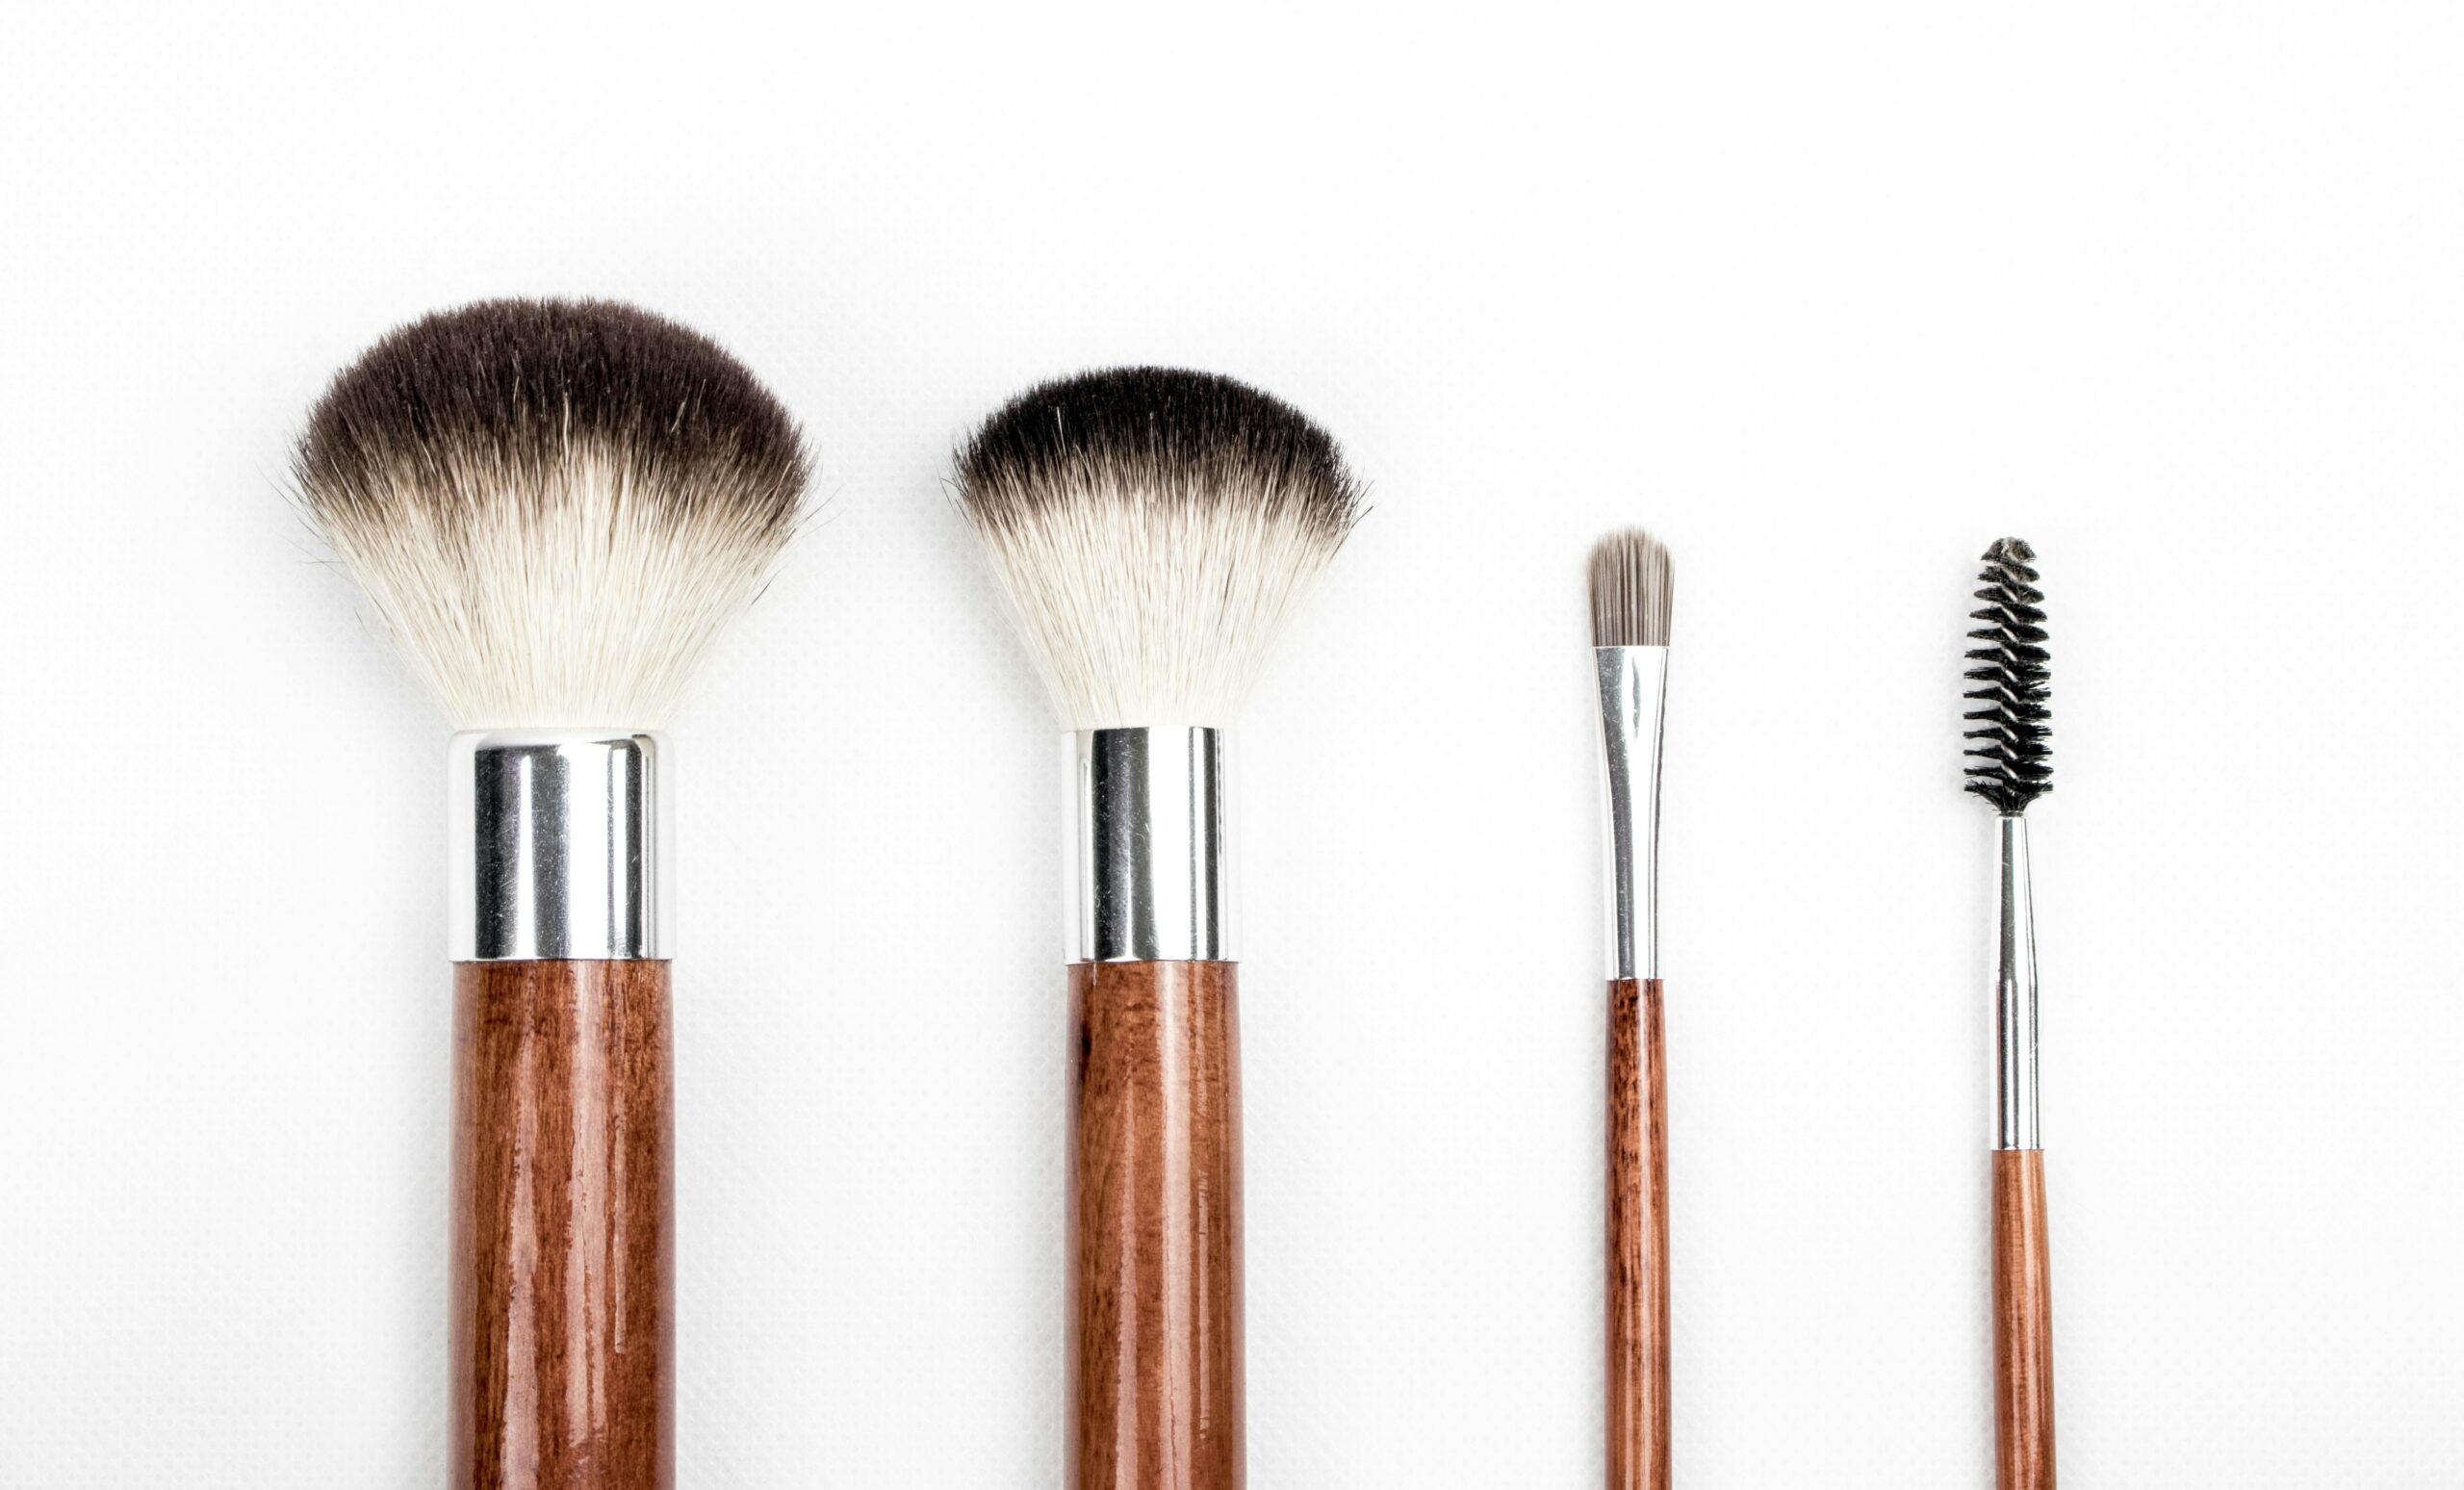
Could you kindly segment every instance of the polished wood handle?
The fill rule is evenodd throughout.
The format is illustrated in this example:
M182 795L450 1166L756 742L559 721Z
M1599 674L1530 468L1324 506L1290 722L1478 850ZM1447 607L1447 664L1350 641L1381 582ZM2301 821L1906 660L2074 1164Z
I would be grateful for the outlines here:
M1671 1422L1666 1133L1662 1035L1662 983L1657 980L1613 980L1608 986L1609 1031L1606 1167L1606 1397L1607 1418L1606 1482L1610 1490L1668 1490L1671 1483Z
M1997 1150L1992 1153L1991 1237L1995 1368L1995 1416L1998 1490L2054 1490L2055 1473L2049 1256L2040 1150Z
M449 1473L451 1490L667 1490L673 1481L671 1074L669 969L665 962L556 962L465 963L456 965Z
M1235 964L1219 961L1073 964L1069 972L1073 1038L1069 1168L1066 1483L1074 1490L1240 1490L1245 1477L1242 1253L1242 1167Z

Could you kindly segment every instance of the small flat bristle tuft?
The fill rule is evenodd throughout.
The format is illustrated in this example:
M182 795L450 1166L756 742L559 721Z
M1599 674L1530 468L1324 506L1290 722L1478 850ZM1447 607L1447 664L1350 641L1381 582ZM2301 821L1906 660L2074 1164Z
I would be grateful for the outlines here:
M1666 547L1637 527L1606 534L1591 551L1589 583L1595 647L1668 646L1673 600L1671 560Z
M765 388L715 343L671 321L612 301L499 299L433 315L391 332L336 377L314 410L294 459L295 480L317 527L361 585L401 652L459 729L660 726L714 637L758 590L797 524L808 465L798 427Z
M2049 652L2033 549L2020 539L2003 538L1988 549L1976 597L1985 606L1971 614L1982 625L1967 634L1981 645L1965 654L1971 665L1964 676L1973 685L1964 697L1979 706L1966 711L1968 748L1965 789L1989 801L2001 814L2015 816L2051 788Z
M1091 372L1037 386L993 414L957 454L956 493L1059 711L1071 730L1140 726L1229 726L1280 634L1362 512L1362 493L1331 437L1288 404L1228 376L1163 368L1130 368Z

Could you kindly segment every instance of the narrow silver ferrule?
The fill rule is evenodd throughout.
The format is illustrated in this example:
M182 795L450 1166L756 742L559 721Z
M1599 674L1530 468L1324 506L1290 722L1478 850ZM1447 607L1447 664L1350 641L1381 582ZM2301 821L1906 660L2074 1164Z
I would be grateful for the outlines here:
M1068 949L1070 962L1235 960L1232 765L1226 732L1203 726L1084 730L1069 737Z
M1663 646L1595 647L1602 744L1606 952L1607 977L1618 980L1658 977L1656 927L1656 869L1661 742L1668 649Z
M1996 818L1999 865L1999 910L1996 933L1996 1099L1994 1146L1999 1149L2035 1149L2040 1147L2038 1091L2038 986L2027 827L2022 816L2003 815Z
M466 732L452 737L449 768L449 957L457 962L537 960L659 960L673 956L672 895L668 874L669 747L659 734L614 730Z

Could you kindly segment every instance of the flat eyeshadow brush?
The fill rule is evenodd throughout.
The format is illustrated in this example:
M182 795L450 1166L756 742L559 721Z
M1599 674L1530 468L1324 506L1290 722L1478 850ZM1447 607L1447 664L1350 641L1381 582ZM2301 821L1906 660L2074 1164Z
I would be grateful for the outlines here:
M1656 942L1657 824L1663 712L1673 578L1667 549L1637 527L1603 537L1590 555L1590 598L1602 743L1608 1028L1606 1170L1606 1483L1610 1490L1667 1490L1671 1482L1671 1429L1667 1171L1662 1003Z
M715 636L762 585L796 523L808 464L797 426L745 369L702 335L645 312L608 302L500 299L435 315L392 332L337 377L312 413L294 466L310 517L457 731L449 747L449 954L455 967L448 1474L453 1490L665 1490L674 1480L670 987L670 748L658 731Z
M1070 1490L1239 1490L1245 1475L1240 1093L1232 868L1231 725L1284 628L1360 514L1360 493L1331 438L1288 405L1236 380L1199 372L1138 367L1093 372L1036 387L991 416L957 457L957 495L1066 729L1071 1050L1065 1475Z
M2038 991L2026 809L2051 788L2049 655L2034 552L2024 541L2004 537L1986 551L1967 671L1966 788L1994 808L1998 864L1995 1136L1991 1157L1990 1239L1995 1373L1994 1401L1998 1490L2052 1490L2055 1480L2049 1252L2038 1110Z

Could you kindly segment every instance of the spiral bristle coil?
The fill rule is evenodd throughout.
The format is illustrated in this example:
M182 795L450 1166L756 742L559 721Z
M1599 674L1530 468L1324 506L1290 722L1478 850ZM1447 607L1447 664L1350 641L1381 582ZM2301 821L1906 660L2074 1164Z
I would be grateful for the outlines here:
M1964 676L1974 685L1963 696L1978 705L1963 716L1974 726L1964 732L1968 741L1965 789L1989 801L2002 815L2021 815L2031 802L2051 789L2049 656L2042 592L2036 587L2035 552L2022 540L2004 537L1987 550L1976 598L1986 604L1971 616L1983 625L1967 634L1981 645L1965 654L1971 665Z

